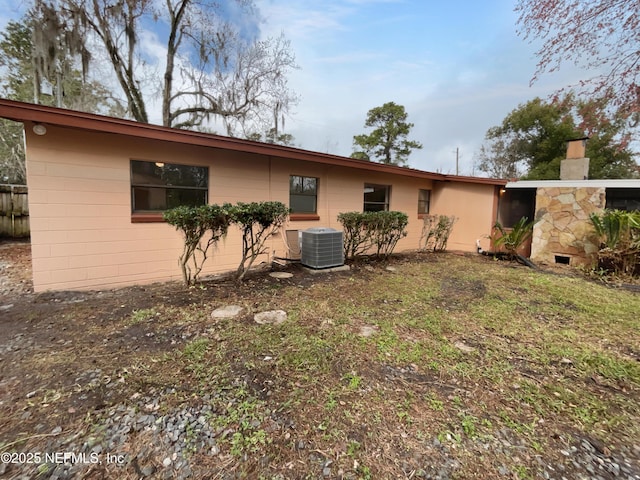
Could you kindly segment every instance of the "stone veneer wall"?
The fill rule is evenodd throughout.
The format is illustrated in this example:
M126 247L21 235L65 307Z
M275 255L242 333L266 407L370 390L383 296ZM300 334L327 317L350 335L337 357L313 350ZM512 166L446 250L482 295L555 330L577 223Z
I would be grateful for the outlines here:
M597 188L593 187L585 188L564 187L544 188L537 188L535 222L532 239L531 258L534 262L556 263L555 255L570 257L570 265L585 265L590 264L595 260L598 246L594 238L594 231L588 216L594 212L601 212L605 207L605 188Z

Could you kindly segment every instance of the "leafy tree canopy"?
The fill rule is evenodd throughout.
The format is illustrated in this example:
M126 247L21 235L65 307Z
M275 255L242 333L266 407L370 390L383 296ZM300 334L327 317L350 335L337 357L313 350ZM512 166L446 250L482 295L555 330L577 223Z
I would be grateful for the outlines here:
M265 132L264 135L258 132L247 135L247 139L250 140L257 141L266 143L282 145L287 146L295 146L295 139L293 135L286 133L277 132L275 128L271 128Z
M561 160L566 157L566 140L588 136L586 155L590 159L589 178L631 178L637 175L637 165L634 159L634 154L629 147L630 137L624 115L611 109L610 100L602 99L585 101L576 99L575 95L569 94L556 101L547 101L537 98L519 106L507 115L501 125L490 128L485 137L486 142L481 149L479 169L494 177L509 178L523 176L529 179L559 179Z
M376 107L368 111L365 127L375 129L369 134L357 135L353 137L354 151L351 157L368 160L376 160L386 164L402 165L407 162L408 157L413 149L421 149L422 145L418 142L406 139L414 124L407 122L407 115L404 106L389 102L380 107Z
M32 11L19 22L8 22L4 31L0 33L0 93L3 97L14 100L57 106L96 113L114 114L119 106L111 97L107 89L98 81L86 81L72 52L59 48L57 56L51 60L46 52L36 53L34 47L34 23L36 19ZM21 184L26 183L26 174L21 124L2 119L0 123L0 183L5 182ZM46 84L51 86L51 90L47 93L41 87Z

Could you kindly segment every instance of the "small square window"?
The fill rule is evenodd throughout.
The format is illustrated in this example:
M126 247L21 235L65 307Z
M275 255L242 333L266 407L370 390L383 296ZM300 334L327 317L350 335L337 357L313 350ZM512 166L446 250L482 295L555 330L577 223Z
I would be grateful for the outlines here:
M363 211L367 212L370 211L389 211L389 200L390 186L385 185L365 184L364 187L364 202Z

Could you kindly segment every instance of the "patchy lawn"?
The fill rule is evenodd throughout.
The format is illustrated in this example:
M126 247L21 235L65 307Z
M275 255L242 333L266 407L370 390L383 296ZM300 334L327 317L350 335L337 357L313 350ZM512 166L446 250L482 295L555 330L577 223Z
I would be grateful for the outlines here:
M560 273L542 272L476 255L400 255L386 262L356 263L350 272L312 275L295 265L287 268L292 278L274 278L261 272L240 285L222 281L188 289L172 283L108 291L33 294L4 288L0 296L0 325L0 477L87 478L241 478L285 479L312 478L379 479L424 478L640 478L640 294L587 281L568 269ZM287 311L287 321L278 325L254 323L253 314L274 309ZM236 319L211 319L214 308L236 304L244 309Z

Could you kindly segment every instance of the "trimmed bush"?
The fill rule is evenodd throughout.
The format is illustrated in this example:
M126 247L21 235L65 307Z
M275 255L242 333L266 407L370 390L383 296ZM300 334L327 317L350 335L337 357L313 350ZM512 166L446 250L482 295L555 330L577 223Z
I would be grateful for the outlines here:
M209 249L217 243L227 232L230 224L230 220L226 207L215 205L189 206L181 206L165 211L163 215L166 222L173 226L183 234L184 240L184 247L179 259L185 285L192 285L197 282L199 275L208 256ZM206 235L206 242L202 241Z
M339 214L337 218L343 227L343 246L345 259L352 259L365 253L370 249L372 245L369 231L366 225L367 223L366 214L361 212L345 212Z
M406 226L408 225L408 218L407 214L397 211L381 211L379 212L370 212L368 227L371 232L373 245L376 247L376 256L387 258L392 253L400 239L407 236Z
M256 259L260 254L267 253L266 242L286 221L289 211L282 202L266 202L238 203L234 205L226 203L222 206L216 205L206 205L194 207L182 206L167 210L163 215L166 222L173 226L184 235L184 247L179 259L184 281L188 285L195 284L207 258L210 248L226 235L231 224L236 224L241 230L243 237L242 259L236 273L237 280L242 280Z
M236 273L237 280L242 280L258 256L269 251L264 243L286 222L289 212L288 207L281 202L273 201L246 203L239 202L235 205L225 204L232 222L240 228L243 236L243 245L242 258Z
M375 247L377 256L388 257L394 250L399 240L407 235L406 228L408 221L408 217L405 213L396 211L381 211L377 212L344 212L339 214L337 218L343 227L343 238L345 258L352 259L365 254Z

